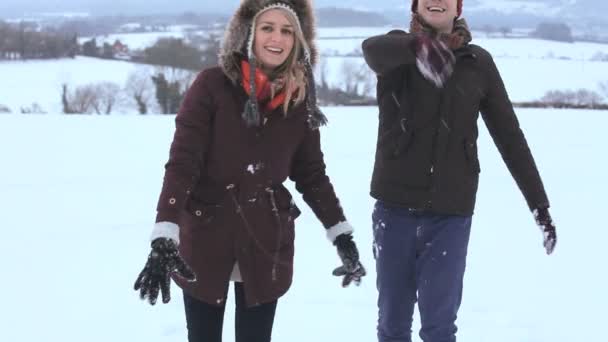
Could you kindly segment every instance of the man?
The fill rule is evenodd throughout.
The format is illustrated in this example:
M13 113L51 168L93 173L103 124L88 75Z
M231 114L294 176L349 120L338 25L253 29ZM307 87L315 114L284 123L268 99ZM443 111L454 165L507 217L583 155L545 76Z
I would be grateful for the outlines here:
M410 33L398 30L364 40L362 47L367 64L378 76L377 98L380 111L377 149L370 194L377 200L373 214L375 251L379 297L378 341L411 341L411 329L414 306L418 300L422 327L419 335L426 342L452 342L456 340L456 318L461 301L468 242L478 183L479 163L477 158L478 116L480 112L496 145L523 194L543 234L546 253L551 255L556 243L556 232L548 211L549 203L538 171L499 74L490 54L479 46L470 44L471 35L464 19L460 18L462 11L462 0L413 0Z

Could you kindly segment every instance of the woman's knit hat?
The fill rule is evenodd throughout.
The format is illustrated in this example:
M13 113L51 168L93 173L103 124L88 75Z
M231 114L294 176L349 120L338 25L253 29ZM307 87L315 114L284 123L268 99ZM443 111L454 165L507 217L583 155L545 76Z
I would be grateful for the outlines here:
M317 51L314 41L315 34L314 29L314 19L312 7L310 0L243 0L231 20L225 35L220 52L220 65L226 75L236 84L240 84L241 75L240 60L245 57L249 60L250 68L250 95L243 112L243 118L249 126L256 126L260 124L260 115L257 101L255 87L256 58L253 52L253 47L256 19L264 12L274 9L281 9L293 16L300 25L293 29L300 30L305 40L302 44L303 53L296 58L304 65L307 79L307 91L306 104L308 112L308 123L313 129L325 124L327 120L317 105L313 68L317 61Z

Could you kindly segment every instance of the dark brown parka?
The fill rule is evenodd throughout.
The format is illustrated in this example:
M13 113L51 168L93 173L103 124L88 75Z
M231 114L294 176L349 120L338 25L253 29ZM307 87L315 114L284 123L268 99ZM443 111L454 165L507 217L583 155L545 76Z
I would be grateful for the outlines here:
M310 123L310 111L305 102L294 106L285 114L282 106L269 113L260 113L268 120L258 127L248 125L241 115L248 97L242 86L240 65L253 15L266 5L275 1L243 1L233 18L227 31L220 56L220 66L202 71L189 89L176 118L176 128L157 209L157 222L171 222L179 225L179 252L197 275L197 280L191 284L177 277L173 278L188 294L210 304L224 305L233 264L238 263L244 287L247 304L251 306L276 300L287 291L292 281L294 249L294 221L300 213L289 192L282 184L289 177L326 229L346 220L329 179L326 174L319 129ZM308 1L294 1L293 6L299 17L304 35L310 48L313 62L315 58L312 10Z
M480 169L477 152L478 127L477 120L480 112L496 145L531 209L548 207L549 203L538 171L509 99L502 80L490 54L479 46L468 44L454 51L456 62L453 73L443 88L438 88L424 78L417 68L413 44L414 35L400 30L394 30L387 34L368 38L362 45L365 61L378 76L377 97L380 112L376 158L371 185L371 195L375 198L395 205L426 210L442 214L473 215Z

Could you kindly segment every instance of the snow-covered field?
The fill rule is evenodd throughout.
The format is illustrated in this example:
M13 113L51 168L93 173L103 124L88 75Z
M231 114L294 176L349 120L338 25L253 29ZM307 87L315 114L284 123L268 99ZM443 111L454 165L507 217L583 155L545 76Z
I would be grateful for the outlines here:
M486 33L480 32L472 32L473 39L472 43L483 47L492 53L495 58L536 59L555 59L585 61L591 59L598 53L608 54L608 44L603 44L583 42L568 43L527 38L488 38ZM344 30L329 28L321 29L318 35L321 52L331 53L336 52L342 54L349 53L356 49L360 50L362 41L367 37L386 33L393 29L405 29L402 27L386 27L382 28L356 28Z
M69 342L144 341L151 342L186 341L185 322L179 292L174 285L172 303L150 307L130 288L146 259L149 248L148 238L154 218L156 204L173 129L173 116L126 116L0 115L0 210L2 238L0 257L2 303L0 307L0 341L48 341ZM484 128L480 134L481 184L470 244L464 301L459 317L459 340L471 342L547 342L604 341L608 280L605 268L608 233L603 213L608 184L605 175L605 128L608 124L608 111L518 110L519 117L542 174L551 202L559 240L554 256L547 257L541 245L541 236L523 200ZM331 123L321 131L328 169L349 220L354 224L362 258L370 273L359 288L342 289L331 271L339 262L320 225L298 195L294 197L304 214L297 220L295 280L291 291L279 301L273 341L375 341L376 312L375 274L371 249L371 212L373 201L367 194L374 154L377 108L371 107L353 108L325 108ZM225 341L234 341L232 297L226 314Z
M581 42L568 43L531 39L488 38L483 34L473 33L473 43L479 45L489 51L493 56L512 100L519 102L538 100L550 90L573 90L584 89L599 91L599 83L604 82L608 83L608 62L594 61L594 57L599 54L608 55L608 44L585 43ZM367 68L362 57L344 57L344 55L361 51L361 44L365 37L386 33L395 27L384 28L356 28L352 30L320 29L318 45L327 63L327 77L329 85L340 86L344 80L342 66L347 59L352 64ZM370 96L375 90L375 86L372 86Z
M511 99L518 102L538 100L550 90L570 90L587 89L599 92L601 82L608 82L608 62L591 61L596 54L608 55L608 45L589 43L564 43L530 39L516 39L488 38L481 34L474 35L473 43L480 45L492 53L504 80ZM72 89L77 86L102 81L111 81L123 87L130 73L143 66L121 61L111 61L79 57L73 60L68 59L48 61L0 61L0 73L3 77L0 83L0 105L8 106L13 112L19 112L22 107L29 107L36 101L46 112L59 112L61 108L61 85L66 82ZM364 37L385 33L394 27L377 28L356 27L352 28L320 28L318 44L327 66L327 82L333 86L344 87L344 73L343 66L346 61L367 71L370 81L370 96L375 90L375 78L364 62L362 57L348 57L342 56L359 50ZM166 35L175 36L184 35L178 27L168 32L160 33L126 34L116 35L127 39L127 43L140 47L152 44L158 37ZM126 112L134 111L134 108L126 108Z
M130 74L138 70L153 70L153 67L123 61L111 60L105 60L79 56L74 59L20 61L6 61L0 62L0 75L3 75L0 85L0 104L6 105L14 112L20 112L21 107L30 107L34 102L39 104L44 111L50 113L60 113L62 109L62 85L67 83L69 91L73 91L76 87L97 82L112 82L123 88Z

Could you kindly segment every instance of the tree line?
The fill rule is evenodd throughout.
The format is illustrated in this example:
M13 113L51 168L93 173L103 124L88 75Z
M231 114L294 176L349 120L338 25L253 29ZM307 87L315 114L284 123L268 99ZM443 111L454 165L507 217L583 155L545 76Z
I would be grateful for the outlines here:
M0 59L44 59L55 58L74 57L78 50L77 36L74 34L65 34L51 29L41 30L34 23L20 22L19 24L13 25L0 21Z

